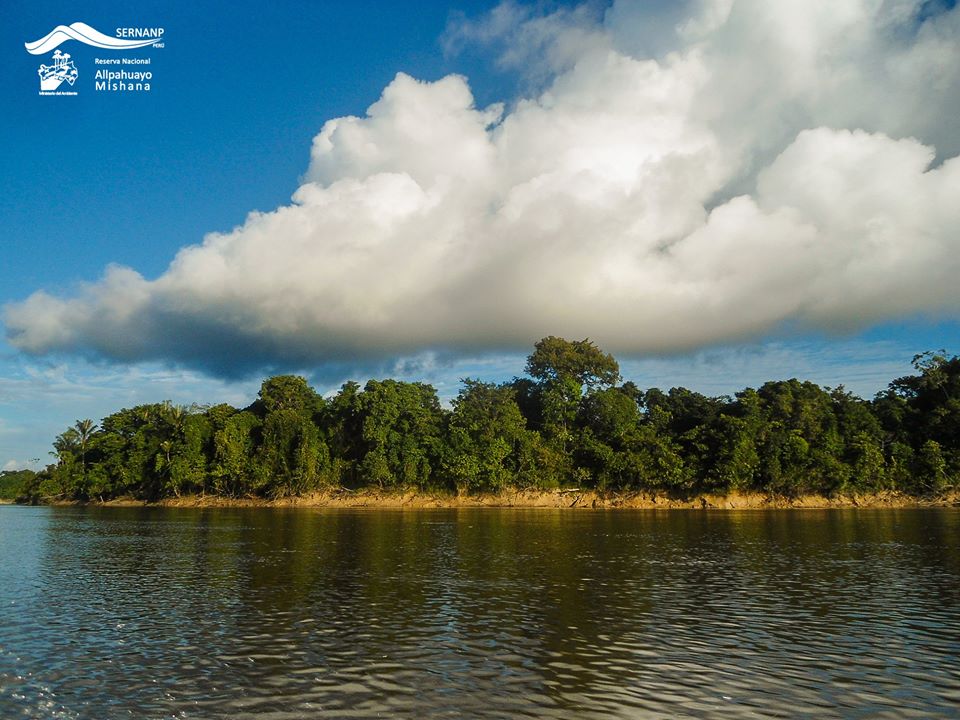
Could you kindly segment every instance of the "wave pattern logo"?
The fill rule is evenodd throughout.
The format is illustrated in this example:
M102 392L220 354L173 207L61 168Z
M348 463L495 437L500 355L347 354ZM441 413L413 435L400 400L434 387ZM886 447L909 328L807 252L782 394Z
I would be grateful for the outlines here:
M72 87L78 76L78 71L69 54L56 50L52 56L53 66L41 64L38 70L41 91L54 91L66 80Z
M76 22L69 26L59 25L44 37L37 41L24 43L25 47L30 54L37 55L43 54L57 47L64 42L71 40L75 40L91 46L106 49L130 49L144 47L157 42L156 37L129 40L107 36L88 25L84 23Z

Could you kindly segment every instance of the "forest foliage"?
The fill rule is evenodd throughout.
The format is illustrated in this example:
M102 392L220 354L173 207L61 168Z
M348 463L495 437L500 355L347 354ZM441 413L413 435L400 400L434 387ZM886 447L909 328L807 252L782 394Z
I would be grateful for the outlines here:
M99 421L79 420L53 440L55 461L41 472L22 477L22 496L33 501L56 498L105 500L125 495L148 500L191 494L275 498L341 487L476 492L516 488L554 489L568 486L613 491L649 490L683 497L704 492L754 491L787 495L898 491L912 495L936 495L953 487L960 472L960 358L929 352L914 358L915 374L896 379L872 400L864 400L839 387L831 389L794 379L773 381L728 396L710 397L681 387L644 390L621 379L617 361L589 340L573 341L548 336L537 343L525 366L528 376L498 385L468 378L447 408L430 385L388 379L346 383L335 396L322 398L302 376L282 375L265 380L255 401L248 407L152 404L120 410Z

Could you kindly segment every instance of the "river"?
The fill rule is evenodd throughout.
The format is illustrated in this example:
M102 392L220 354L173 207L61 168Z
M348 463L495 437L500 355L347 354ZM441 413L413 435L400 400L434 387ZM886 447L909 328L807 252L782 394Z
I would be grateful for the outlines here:
M0 506L0 717L77 718L529 717L554 718L956 717L960 706L960 510L601 511L488 509L394 510L279 508L69 508Z

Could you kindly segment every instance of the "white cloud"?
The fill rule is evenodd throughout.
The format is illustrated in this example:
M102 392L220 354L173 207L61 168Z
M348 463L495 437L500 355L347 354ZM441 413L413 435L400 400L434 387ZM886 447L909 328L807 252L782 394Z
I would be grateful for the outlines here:
M955 315L960 305L956 240L960 221L960 24L960 9L922 18L920 2L696 0L654 18L654 34L636 5L616 3L601 19L584 8L543 16L507 5L480 23L466 23L449 35L460 41L504 41L506 61L549 77L540 93L505 107L476 108L466 79L456 75L428 84L399 73L364 117L331 119L314 139L309 169L291 204L270 213L252 213L242 227L182 249L163 275L150 281L129 268L109 267L101 280L64 299L41 291L4 310L9 341L28 353L83 352L125 361L163 359L225 373L277 365L379 361L432 348L455 353L527 347L544 334L587 337L620 354L673 351L760 336L787 323L827 330L848 330L915 313ZM537 62L523 48L536 47Z

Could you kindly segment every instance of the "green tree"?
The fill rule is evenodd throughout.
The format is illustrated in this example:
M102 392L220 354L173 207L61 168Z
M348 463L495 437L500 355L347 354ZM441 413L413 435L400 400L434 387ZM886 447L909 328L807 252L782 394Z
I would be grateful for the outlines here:
M441 427L443 416L435 389L422 383L408 383L391 380L377 381L372 379L366 385L360 399L364 451L360 466L360 472L365 481L382 487L395 486L429 486L441 452Z
M934 494L939 493L946 489L948 485L947 470L947 463L941 446L937 441L930 439L924 442L919 451L917 458L917 472L919 484L924 490Z
M635 395L620 388L608 388L589 393L582 399L577 416L578 434L574 453L577 467L584 471L583 476L588 477L599 487L629 487L642 471L638 465L638 452L641 448L639 424L640 414Z
M314 490L329 479L329 453L316 422L324 415L324 402L302 376L284 375L267 379L262 384L257 401L250 409L262 419L254 466L254 488L259 492L277 496L296 494Z
M325 407L321 420L321 427L325 430L328 441L331 458L331 474L335 481L346 486L354 486L360 483L359 469L367 450L363 438L364 406L361 398L362 392L358 383L351 381L344 384L339 392Z
M759 449L761 482L766 489L787 494L810 492L828 494L844 486L849 480L850 467L843 460L844 446L839 430L831 395L822 388L812 383L792 380L765 383L757 392L764 424Z
M256 435L261 425L260 419L250 411L243 411L229 416L224 422L222 428L214 433L214 456L212 473L214 480L214 487L218 493L236 497L242 496L255 492L254 456Z
M550 335L537 342L533 352L527 359L526 372L532 377L546 384L568 380L575 381L578 385L590 388L614 385L620 379L618 362L609 354L604 352L588 339L577 341L570 341Z
M537 342L533 352L527 359L526 372L538 381L536 388L537 401L540 417L540 424L534 427L542 431L544 438L556 450L566 466L564 474L571 475L573 470L570 457L574 423L583 391L611 386L619 380L619 367L615 359L595 346L589 339L570 341L550 335Z
M960 358L947 356L944 351L936 353L928 352L914 357L913 364L919 374L896 379L890 385L890 391L902 400L901 434L917 453L923 454L928 441L935 441L945 464L945 477L960 474L960 378Z
M858 492L891 488L913 493L944 492L960 473L960 359L939 352L914 357L915 374L896 379L869 403L839 387L831 390L798 380L774 381L731 397L708 397L684 388L641 390L630 381L620 387L617 361L590 342L547 337L537 343L525 366L530 376L502 386L467 379L450 412L441 408L434 387L390 380L346 384L328 403L300 376L282 375L264 380L257 398L244 412L226 405L180 407L167 402L119 410L100 421L80 420L53 440L56 462L24 484L24 492L33 497L106 498L124 494L151 499L188 492L275 495L305 493L331 482L387 487L444 485L466 490L498 489L511 485L546 489L572 483L609 488L648 488L689 496L691 492L756 489L786 493Z
M86 457L87 447L97 425L90 419L77 420L74 426L81 455L80 464L82 478L81 482L85 482L86 466Z
M721 414L710 426L712 455L706 477L712 489L744 491L754 488L758 478L760 460L757 450L757 425L752 419Z
M0 499L10 501L26 496L35 480L37 473L28 469L22 469L20 470L4 470L0 471Z
M269 378L262 383L258 396L260 401L254 405L261 405L263 410L257 414L264 415L281 410L291 410L311 417L323 408L323 399L310 387L304 377L291 375L282 375Z
M458 490L495 490L517 482L520 465L520 453L527 436L526 423L515 400L513 388L465 379L459 395L453 402L453 410L447 426L447 442L443 459L443 471Z
M647 488L664 490L668 492L683 495L690 492L694 484L694 478L683 458L680 447L666 434L657 432L656 427L653 423L646 422L641 425L636 448L632 454L634 467L638 481L637 486Z
M317 489L321 484L329 464L329 457L326 445L320 437L318 428L304 410L288 406L278 406L273 411L269 412L263 422L261 441L258 458L259 474L259 489L278 496L298 494Z
M848 443L848 453L852 471L849 486L844 489L877 491L886 488L886 465L882 447L874 435L865 431L859 431Z

